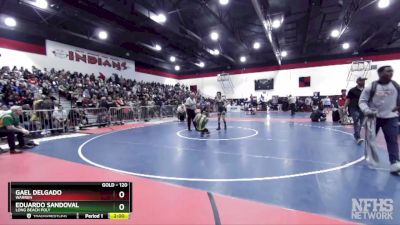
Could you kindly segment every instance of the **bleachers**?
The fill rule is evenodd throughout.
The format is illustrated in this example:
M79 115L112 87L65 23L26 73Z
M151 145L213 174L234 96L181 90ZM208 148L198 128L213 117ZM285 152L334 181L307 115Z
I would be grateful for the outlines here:
M138 82L134 80L121 78L117 75L108 78L74 72L50 70L45 69L42 71L34 67L30 71L23 68L15 68L3 67L0 72L1 105L3 112L13 105L22 105L25 113L21 117L21 124L33 134L48 134L58 132L68 132L83 128L94 126L105 126L130 122L143 121L175 116L177 105L183 102L188 96L190 92L188 88L182 85L168 85L152 82Z

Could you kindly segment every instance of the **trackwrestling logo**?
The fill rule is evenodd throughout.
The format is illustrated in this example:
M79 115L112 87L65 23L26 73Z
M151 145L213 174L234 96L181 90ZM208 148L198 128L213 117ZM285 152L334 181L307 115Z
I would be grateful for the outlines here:
M357 220L393 220L393 209L394 211L393 203L393 199L382 199L364 198L361 198L357 199L352 199L352 214L351 218Z

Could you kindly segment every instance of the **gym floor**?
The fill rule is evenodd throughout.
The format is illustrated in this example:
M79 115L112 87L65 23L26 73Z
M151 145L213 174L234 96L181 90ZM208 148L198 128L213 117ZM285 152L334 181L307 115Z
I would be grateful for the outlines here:
M7 181L133 181L133 212L131 221L95 221L99 224L121 223L132 224L357 224L400 224L400 188L399 177L390 175L385 142L381 133L378 137L380 163L377 168L369 168L364 159L364 146L356 144L352 136L352 127L335 124L331 122L311 123L308 113L298 113L292 118L289 112L257 112L256 116L242 113L228 113L228 130L216 131L217 123L215 118L211 118L208 127L212 134L202 137L196 131L187 131L186 122L156 122L144 123L92 130L86 135L42 142L40 146L18 155L0 154L0 202L7 202ZM352 200L365 198L392 199L394 208L393 220L352 219ZM0 210L0 224L18 224L24 221L11 220L9 214L4 210ZM58 224L90 224L94 221L66 221L57 221ZM45 224L52 224L48 221L34 220L30 223Z

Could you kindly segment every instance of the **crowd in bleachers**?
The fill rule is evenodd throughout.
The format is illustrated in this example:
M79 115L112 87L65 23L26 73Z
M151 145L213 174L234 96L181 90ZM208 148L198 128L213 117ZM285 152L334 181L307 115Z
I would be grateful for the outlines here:
M49 98L54 100L59 94L71 100L72 106L83 107L112 107L138 105L146 106L149 105L177 105L186 99L190 92L187 86L177 84L175 85L168 85L152 82L137 82L136 80L123 78L115 74L107 78L102 73L97 76L62 70L57 71L53 69L49 70L45 69L42 71L32 67L32 71L22 68L15 67L11 69L8 67L3 67L0 72L0 77L1 105L4 107L9 107L13 105L24 105L32 107L35 99Z
M21 118L21 122L27 130L43 130L52 129L62 124L71 123L69 127L73 127L88 124L88 116L93 116L96 123L104 124L113 120L122 122L125 117L135 120L142 119L146 121L156 114L173 115L178 105L182 104L190 94L189 87L180 84L168 85L152 82L146 82L123 78L114 73L110 78L103 75L85 74L63 70L47 69L40 70L34 67L30 69L4 66L0 70L0 108L3 112L16 105L22 106L25 111ZM210 107L212 100L203 98L197 93L197 101L200 107ZM56 99L64 98L68 105L64 109ZM102 109L89 111L93 108ZM109 113L104 113L104 108Z

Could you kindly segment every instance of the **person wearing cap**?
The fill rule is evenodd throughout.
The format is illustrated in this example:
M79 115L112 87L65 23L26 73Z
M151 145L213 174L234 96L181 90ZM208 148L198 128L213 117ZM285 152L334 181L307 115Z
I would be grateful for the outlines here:
M11 106L11 111L8 111L4 113L0 116L0 137L4 137L7 136L8 143L10 150L10 154L20 153L23 151L16 149L15 139L15 135L17 135L18 142L19 144L19 148L24 149L26 148L24 138L23 136L29 134L29 131L23 128L19 125L19 118L22 114L23 113L22 108L21 106L13 106L12 108Z
M360 135L362 124L364 119L364 115L362 111L361 111L358 103L362 92L364 90L365 82L366 78L360 77L358 77L356 81L357 85L357 86L349 90L344 107L346 108L347 106L349 113L353 119L354 135L355 141L356 139L357 144L361 144L364 140L365 139L362 139Z
M391 66L383 66L378 69L379 80L373 82L365 88L361 95L359 102L359 106L366 116L370 118L376 118L375 132L378 133L380 128L382 128L386 143L389 155L390 167L390 172L396 175L400 175L400 168L399 149L397 137L398 137L398 128L400 105L400 85L396 82L392 80L393 74L393 70Z

